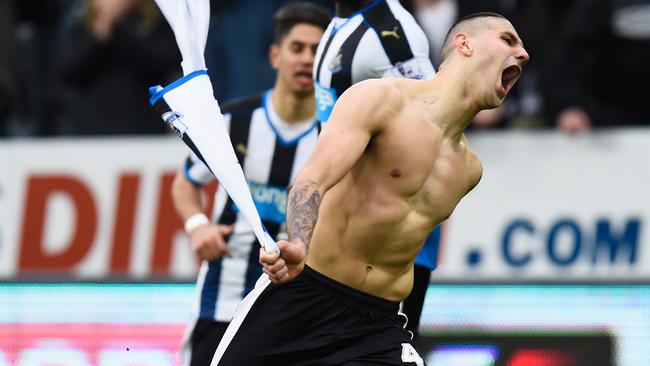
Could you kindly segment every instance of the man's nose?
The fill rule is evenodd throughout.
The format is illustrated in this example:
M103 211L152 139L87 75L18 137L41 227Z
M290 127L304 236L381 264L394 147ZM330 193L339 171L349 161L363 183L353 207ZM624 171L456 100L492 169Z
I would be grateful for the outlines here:
M515 57L520 61L522 65L524 65L528 62L529 58L529 55L527 51L526 51L522 46Z
M301 54L301 61L306 64L313 64L315 59L315 55L307 47Z

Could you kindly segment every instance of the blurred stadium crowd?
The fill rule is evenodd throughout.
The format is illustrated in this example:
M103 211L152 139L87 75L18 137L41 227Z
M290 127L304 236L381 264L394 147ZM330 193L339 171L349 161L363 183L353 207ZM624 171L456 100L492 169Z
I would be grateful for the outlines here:
M152 0L2 0L0 4L0 136L5 138L45 136L163 134L168 132L147 104L147 87L161 81L171 81L178 77L180 58L171 32ZM650 0L571 0L563 1L531 0L402 0L429 36L434 65L438 65L441 42L454 19L478 11L496 11L511 19L531 56L531 61L516 88L501 108L479 114L472 128L557 128L574 133L605 126L650 125L650 113L647 106L650 78ZM206 56L217 99L222 102L272 86L273 72L268 63L268 47L272 40L271 15L288 0L212 0L212 21ZM333 0L310 0L333 9Z

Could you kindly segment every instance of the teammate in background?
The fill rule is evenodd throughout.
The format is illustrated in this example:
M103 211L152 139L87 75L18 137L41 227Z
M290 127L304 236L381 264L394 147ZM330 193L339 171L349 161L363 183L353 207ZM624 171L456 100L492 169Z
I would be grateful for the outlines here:
M403 77L417 79L432 79L435 75L435 70L429 58L429 43L425 34L410 13L400 5L399 0L336 0L336 16L329 25L318 47L314 69L314 78L317 102L317 116L322 123L326 123L338 97L353 84L371 78L394 77Z
M318 117L324 124L327 120L335 102L340 95L353 84L370 78L399 77L418 79L432 79L436 74L430 59L429 42L424 32L410 13L396 0L336 0L336 16L331 22L322 39L317 52L314 70ZM420 319L427 287L430 281L431 271L436 268L441 229L439 225L428 238L415 263L413 292L403 301L402 310L408 319L407 328L417 338Z
M275 42L270 49L270 61L277 74L274 89L222 107L233 146L245 174L258 211L265 226L273 237L287 237L284 229L287 188L304 165L315 146L320 126L315 118L315 100L311 74L317 45L330 19L329 12L324 8L308 3L291 3L278 10L274 16ZM178 172L172 188L173 201L190 237L193 250L203 260L197 280L198 308L186 337L184 363L192 366L209 365L215 350L238 304L251 289L262 272L258 259L258 244L251 228L222 188L217 190L213 219L209 220L202 212L200 196L201 186L215 179L207 167L194 156L187 159L184 169Z
M315 151L290 190L287 209L287 229L290 241L279 241L280 255L259 252L267 276L262 276L251 293L242 301L216 352L212 365L425 365L414 348L398 314L399 303L412 291L414 259L432 229L451 214L458 203L480 180L483 166L468 145L464 131L478 111L499 106L519 77L528 58L522 42L511 23L497 13L481 13L465 17L452 27L445 41L442 63L437 77L430 80L388 79L368 80L353 86L343 94L321 134Z

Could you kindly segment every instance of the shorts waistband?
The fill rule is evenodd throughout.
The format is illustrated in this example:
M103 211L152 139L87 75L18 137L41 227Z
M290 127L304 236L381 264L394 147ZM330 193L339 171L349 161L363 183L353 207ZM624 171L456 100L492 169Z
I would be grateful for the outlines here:
M305 265L300 277L303 280L317 287L332 293L336 296L347 300L360 306L388 315L394 315L398 313L400 304L399 302L392 301L362 292L330 278Z

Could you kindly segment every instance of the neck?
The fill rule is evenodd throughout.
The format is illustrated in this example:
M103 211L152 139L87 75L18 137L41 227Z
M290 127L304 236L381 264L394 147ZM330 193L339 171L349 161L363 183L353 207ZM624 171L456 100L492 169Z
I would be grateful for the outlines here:
M483 109L479 104L474 93L477 89L467 77L467 70L455 70L451 68L446 68L439 71L435 78L429 81L429 85L426 88L432 92L425 96L425 102L435 104L435 119L445 135L459 141L463 136L464 132L478 112Z
M316 107L315 97L313 92L305 93L296 93L291 91L281 83L277 82L272 94L271 98L275 111L282 120L288 123L296 123L305 121L313 118L315 114L315 105Z
M336 15L342 18L346 18L350 16L357 11L361 9L365 6L371 3L374 0L365 0L359 1L357 6L350 6L347 2L343 1L336 1Z

